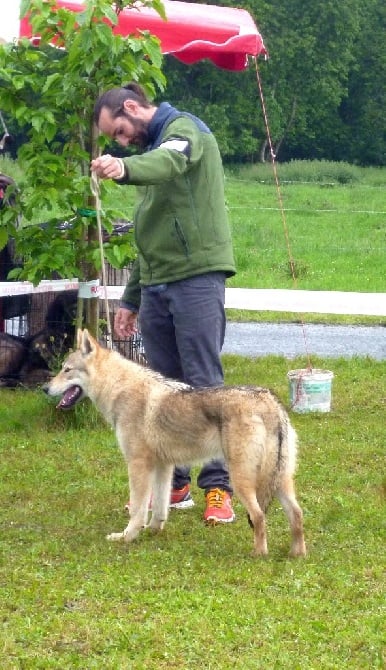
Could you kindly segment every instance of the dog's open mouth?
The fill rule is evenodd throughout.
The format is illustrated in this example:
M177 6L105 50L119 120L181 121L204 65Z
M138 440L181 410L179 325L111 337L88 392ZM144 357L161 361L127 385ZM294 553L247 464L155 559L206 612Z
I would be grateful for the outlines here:
M79 385L72 386L66 391L57 405L57 408L66 409L70 408L81 398L82 394L82 390Z

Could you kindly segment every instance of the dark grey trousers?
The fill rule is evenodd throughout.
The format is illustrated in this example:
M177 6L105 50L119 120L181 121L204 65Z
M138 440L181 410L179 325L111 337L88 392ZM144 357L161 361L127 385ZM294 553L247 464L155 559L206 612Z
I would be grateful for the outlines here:
M221 272L213 272L170 283L142 288L139 316L139 323L147 360L151 368L167 377L181 381L196 387L206 387L221 386L223 382L223 372L220 355L224 340L226 321L224 305L225 299L225 275ZM197 480L198 486L206 491L213 488L220 488L232 493L227 469L223 460L213 460L203 466ZM181 488L190 481L190 467L176 467L174 473L173 488Z

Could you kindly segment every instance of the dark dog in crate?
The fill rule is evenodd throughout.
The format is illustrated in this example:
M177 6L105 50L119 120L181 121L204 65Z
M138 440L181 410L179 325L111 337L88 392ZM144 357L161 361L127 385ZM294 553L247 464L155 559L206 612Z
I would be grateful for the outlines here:
M33 386L46 382L62 358L73 345L75 333L75 322L77 298L77 291L65 291L57 296L48 307L44 322L44 327L35 334L23 337L0 332L0 386L15 387L20 385L27 386Z

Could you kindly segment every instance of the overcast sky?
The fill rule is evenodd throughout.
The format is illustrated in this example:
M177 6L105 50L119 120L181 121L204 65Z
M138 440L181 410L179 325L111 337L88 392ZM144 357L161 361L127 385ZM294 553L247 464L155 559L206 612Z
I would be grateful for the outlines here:
M19 0L0 0L0 37L7 41L11 41L13 38L18 36L19 30L19 14L20 4Z

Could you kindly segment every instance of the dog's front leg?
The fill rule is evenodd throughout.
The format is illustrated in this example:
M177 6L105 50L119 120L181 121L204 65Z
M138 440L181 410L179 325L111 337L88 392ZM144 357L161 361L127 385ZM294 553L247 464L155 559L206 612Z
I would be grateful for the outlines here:
M155 472L153 487L152 518L148 526L154 530L162 530L168 517L170 500L170 495L172 483L173 469L173 465L157 464Z
M149 504L154 476L153 466L142 459L134 459L129 464L130 512L130 520L126 528L121 533L111 533L106 538L111 541L118 541L123 540L127 542L133 541L147 524Z

